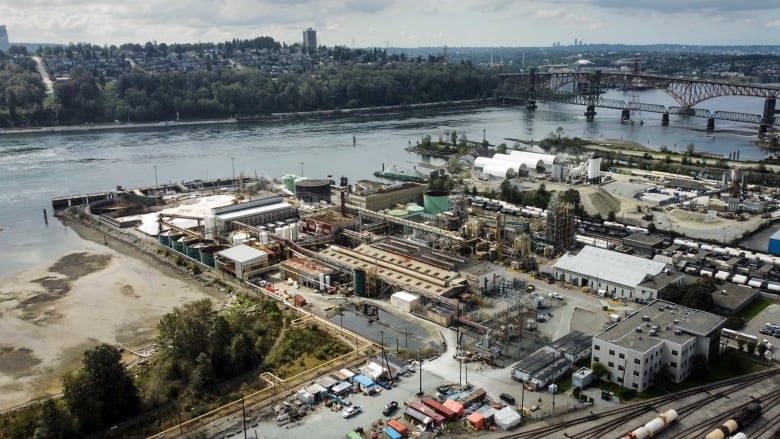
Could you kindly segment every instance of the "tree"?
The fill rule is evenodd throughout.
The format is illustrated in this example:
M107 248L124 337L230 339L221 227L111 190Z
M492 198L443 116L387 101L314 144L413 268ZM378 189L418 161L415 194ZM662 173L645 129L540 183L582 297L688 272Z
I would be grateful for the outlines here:
M689 143L686 147L686 152L688 156L693 156L695 151L695 147L693 143Z
M136 386L121 361L121 355L117 349L107 344L102 344L84 353L81 369L63 377L63 398L75 420L80 433L87 434L95 432L115 424L125 418L136 414L141 406Z
M507 145L504 143L500 143L496 148L496 153L505 154L507 151Z
M207 386L212 383L215 377L211 359L207 353L201 353L196 360L196 367L194 368L190 377L189 389L195 396L200 395Z
M33 437L35 439L65 439L78 437L75 432L73 426L72 421L54 399L48 399L42 403L38 428L37 428Z
M591 368L593 371L594 377L599 380L605 377L609 379L610 372L604 364L597 362L593 362Z
M760 357L764 357L768 349L767 345L766 344L762 342L763 343L758 344L757 348L758 354Z
M616 215L614 211L609 211L607 217L607 221L614 222L616 218Z
M757 345L755 341L749 341L746 346L747 348L747 352L751 354L755 354L756 349Z
M655 224L656 223L650 222L647 227L648 233L652 234L656 232L657 228Z

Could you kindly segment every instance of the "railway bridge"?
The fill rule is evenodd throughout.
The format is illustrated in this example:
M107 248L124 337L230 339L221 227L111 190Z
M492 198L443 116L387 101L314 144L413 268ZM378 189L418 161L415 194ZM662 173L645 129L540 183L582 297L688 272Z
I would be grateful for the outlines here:
M780 119L776 118L776 101L780 94L780 87L715 81L710 81L619 71L573 71L549 73L539 73L533 70L528 73L501 74L503 95L498 100L505 103L522 102L530 109L536 109L536 101L560 102L587 106L585 115L588 120L594 120L596 107L618 109L622 111L622 120L629 120L632 111L639 111L661 113L663 126L669 124L669 114L707 118L707 129L714 129L714 119L760 124L760 133L765 133L770 126L780 124ZM649 87L660 89L672 97L680 105L667 107L661 105L602 98L601 94L605 86L621 86L626 88ZM724 111L711 112L706 109L694 107L700 103L719 96L747 96L765 99L762 114L753 114ZM570 85L572 91L562 91Z

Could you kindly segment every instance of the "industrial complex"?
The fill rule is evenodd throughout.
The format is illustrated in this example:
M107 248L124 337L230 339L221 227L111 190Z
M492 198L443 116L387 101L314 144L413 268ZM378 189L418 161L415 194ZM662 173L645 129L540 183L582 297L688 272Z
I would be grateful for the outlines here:
M763 294L780 291L780 257L765 254L659 233L645 223L627 223L576 216L576 205L554 195L547 206L519 205L482 196L454 193L416 182L335 181L286 175L279 181L241 177L59 198L52 202L56 209L82 204L99 222L155 240L161 248L255 291L299 307L308 302L296 289L310 289L318 295L311 298L360 300L365 314L374 320L385 303L389 312L412 315L444 328L458 328L455 360L503 368L521 391L552 393L552 413L559 381L570 379L582 390L600 379L641 393L648 389L661 377L678 384L687 378L698 364L719 354L726 317L662 300L668 290L705 282L717 282L712 309L726 316L739 312ZM521 404L519 414L509 403L505 411L484 404L485 390L460 388L443 391L440 399L416 402L404 408L390 437L412 427L433 431L470 409L463 422L476 430L492 424L510 430L532 409ZM565 165L555 155L512 151L474 160L474 171L481 182L493 177L578 184L602 190L620 177L602 170L598 154L579 164ZM332 399L345 407L344 418L359 412L341 399L354 392L372 394L389 381L410 373L411 363L385 354L349 377L348 369L300 389L295 398L308 405ZM575 330L577 310L565 311L567 299L561 292L590 298L607 312L593 315L588 331ZM682 187L667 197L656 181L644 179L646 203L702 205L701 191L686 199ZM568 312L571 324L554 327L562 312ZM553 292L540 291L533 281L557 286ZM746 209L744 200L730 208ZM735 190L724 180L724 191Z

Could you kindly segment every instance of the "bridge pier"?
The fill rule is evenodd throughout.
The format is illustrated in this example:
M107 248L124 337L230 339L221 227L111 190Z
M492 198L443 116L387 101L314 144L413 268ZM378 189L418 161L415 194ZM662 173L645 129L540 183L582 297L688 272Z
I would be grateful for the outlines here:
M669 124L669 114L670 113L666 112L662 114L661 125L664 126L668 126Z
M706 130L709 131L713 131L715 128L715 122L714 118L708 118L707 121Z
M586 112L583 114L586 116L586 120L589 121L593 121L596 114L595 107L596 106L591 104L586 107Z
M766 134L769 128L773 125L775 120L776 104L776 98L767 98L764 103L764 107L761 122L759 129L759 134Z
M627 121L631 119L630 110L628 109L623 109L621 112L621 121Z

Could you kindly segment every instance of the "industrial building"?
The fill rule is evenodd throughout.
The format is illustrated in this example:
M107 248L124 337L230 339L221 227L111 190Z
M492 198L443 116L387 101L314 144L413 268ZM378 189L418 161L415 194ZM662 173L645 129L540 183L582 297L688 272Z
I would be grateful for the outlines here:
M213 238L233 229L230 222L238 222L252 226L263 226L290 219L297 219L297 211L295 207L284 201L282 197L271 193L266 193L260 197L248 202L228 205L211 209L211 213L206 215L205 219L206 225L206 238Z
M566 358L549 351L543 347L536 351L513 366L511 372L511 378L524 383L535 390L543 389L556 380L562 377L571 369L572 363Z
M280 266L282 271L282 275L285 280L290 279L302 286L318 290L325 290L331 286L331 279L334 279L337 272L331 268L321 264L316 261L305 258L291 258L281 262Z
M469 284L475 292L486 294L497 290L499 286L503 283L506 277L506 267L485 261L483 261L463 268L459 273Z
M301 221L303 224L303 232L315 235L334 235L347 228L356 227L359 223L359 218L355 217L346 217L334 210L321 210L314 213L302 216Z
M673 381L678 383L687 378L696 365L695 359L698 355L708 359L718 352L721 329L725 326L726 318L711 313L684 307L666 301L656 300L595 336L593 340L592 362L602 364L607 368L610 381L641 392L647 389L652 383L657 373L667 367Z
M668 264L591 246L585 246L577 255L567 253L557 261L553 268L554 279L567 282L582 287L589 287L600 295L618 298L647 300L654 299L652 291L639 288L640 284L648 281L665 272Z
M572 363L576 363L583 359L591 357L592 340L592 336L587 335L578 330L574 330L564 336L546 345L542 348L548 352L557 352L561 356L567 359Z
M770 236L768 243L768 253L775 256L780 256L780 229Z
M402 290L421 295L429 299L448 298L465 289L465 280L459 275L458 270L467 264L467 260L459 257L420 246L401 239L389 238L370 244L363 244L353 249L332 245L320 252L320 256L341 266L347 266L362 273L366 281L362 293L356 284L355 294L370 296L383 295L390 291Z
M409 203L423 204L423 195L427 189L427 185L418 183L408 182L390 185L385 185L373 182L363 181L359 181L353 185L356 190L347 197L347 203L355 206L374 211L386 209L391 209L398 205L406 205Z
M268 266L268 261L269 257L268 252L243 244L217 252L216 255L216 268L223 272L229 273L233 276L244 281L248 280L258 271Z
M547 210L546 227L546 242L552 249L552 254L557 254L574 248L575 238L574 207L571 203L563 202L556 197L551 200Z

